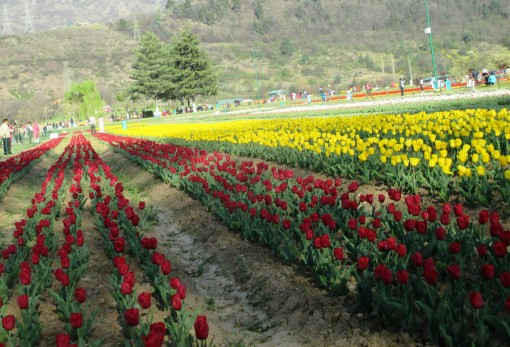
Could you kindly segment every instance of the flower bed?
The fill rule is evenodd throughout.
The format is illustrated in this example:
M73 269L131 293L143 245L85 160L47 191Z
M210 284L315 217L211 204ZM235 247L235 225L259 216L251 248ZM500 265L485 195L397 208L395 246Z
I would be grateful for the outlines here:
M474 222L462 205L426 206L419 195L402 196L400 191L392 189L378 196L360 193L356 181L347 187L338 179L323 180L312 177L296 177L292 171L269 167L266 163L238 162L226 155L185 147L99 133L97 137L124 151L130 158L171 184L182 189L201 201L231 229L240 231L244 237L266 244L285 260L301 264L312 271L321 285L340 295L348 294L347 284L354 279L358 308L378 315L386 324L423 334L434 341L448 345L474 343L482 346L495 338L503 340L510 338L510 262L508 254L510 231L504 229L497 211L483 210Z
M30 164L52 149L59 145L63 138L64 137L58 137L60 138L50 140L36 147L20 153L7 159L7 160L0 162L0 200L3 198L12 182L17 178L23 176Z
M27 218L15 223L16 229L13 234L16 242L2 251L3 262L0 266L0 288L2 288L2 303L6 303L15 293L20 293L16 300L21 311L21 318L17 323L13 315L6 315L2 312L3 339L8 341L11 346L35 346L40 342L41 334L41 327L39 319L39 299L43 292L52 285L51 267L53 262L52 255L56 247L53 229L54 221L59 213L62 202L60 195L64 181L64 173L73 152L73 147L70 143L54 165L49 170L39 193L35 194L32 200L32 205L26 212Z
M0 266L0 287L1 303L6 303L15 293L20 292L17 301L22 316L18 319L1 308L2 326L0 330L0 345L7 342L11 346L38 346L41 340L41 327L39 305L39 298L48 290L52 295L57 311L66 331L56 336L56 346L102 346L102 341L91 340L95 312L83 309L88 293L79 286L80 280L88 271L89 250L85 244L85 233L81 230L82 212L89 198L92 203L92 211L96 218L96 227L103 237L105 250L114 265L114 271L111 277L111 291L116 301L126 346L194 346L199 342L205 346L208 335L208 327L205 317L199 316L195 322L195 335L190 334L193 325L192 314L185 310L182 303L186 296L186 288L178 278L171 277L171 262L157 250L158 239L143 237L142 232L144 203L140 203L136 211L122 193L123 186L82 135L73 137L58 161L49 170L40 192L34 196L32 207L27 210L27 219L17 222L14 234L17 242L2 251L4 261ZM168 314L165 322L152 322L151 315L141 315L141 311L150 308L153 296L157 306ZM141 279L135 280L133 266L139 266L155 291L137 293L136 288ZM63 235L60 246L54 231L55 220L62 215ZM65 194L59 194L68 186L70 201L64 205ZM66 172L72 167L72 181L66 185ZM53 277L59 284L53 285Z
M424 188L434 197L447 201L454 195L460 196L471 205L492 206L495 202L508 205L510 198L510 113L504 109L498 112L491 110L470 110L430 113L341 117L251 120L204 123L141 125L133 124L127 131L113 126L112 131L131 136L155 137L181 145L197 147L210 151L217 151L275 161L286 165L320 171L332 176L356 179L363 183L381 182L414 194Z

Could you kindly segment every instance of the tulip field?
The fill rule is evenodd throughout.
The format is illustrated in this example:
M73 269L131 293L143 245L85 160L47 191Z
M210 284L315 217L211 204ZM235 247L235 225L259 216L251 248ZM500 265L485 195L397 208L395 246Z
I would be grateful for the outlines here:
M23 171L27 171L29 165L35 160L39 158L49 150L54 148L62 141L62 137L48 141L32 149L22 152L17 155L10 157L6 160L0 162L0 200L5 194L13 180L15 180L17 176L23 176Z
M111 261L112 271L109 277L111 294L115 300L126 346L162 346L166 336L177 346L192 346L207 338L208 332L207 319L199 315L194 322L195 333L190 335L193 324L182 303L186 297L186 288L177 277L171 276L171 263L162 253L157 252L158 239L143 236L139 229L144 223L145 202L141 201L134 206L123 194L123 185L100 158L83 135L77 135L72 137L59 158L49 169L39 192L34 195L25 217L14 224L13 242L1 251L0 275L1 315L2 327L0 338L3 346L36 346L40 344L44 323L41 319L41 297L49 293L61 323L62 331L55 336L54 346L104 346L102 339L91 340L95 319L95 308L87 307L87 291L79 283L87 275L89 258L88 238L93 230L83 231L82 224L84 211L88 209L95 220L95 232L99 232L103 240L104 251ZM142 277L152 285L152 291L137 292L137 283L142 278L136 278L133 267L140 269ZM166 314L163 321L153 321L151 316L141 314L155 305ZM13 300L20 311L17 315L13 314L7 304Z
M206 308L197 306L196 297L203 287L188 284L194 276L199 284L203 270L175 272L180 259L170 257L164 227L157 237L152 233L154 209L169 210L170 206L154 206L156 198L133 199L132 182L136 177L119 177L120 167L133 165L149 179L162 181L167 190L178 189L200 204L247 245L264 246L281 263L290 265L323 295L331 295L341 313L343 303L351 303L348 310L378 324L381 329L409 334L417 343L450 346L504 346L510 341L510 227L509 220L510 182L510 113L505 110L477 110L432 113L310 118L250 120L218 122L162 124L130 123L126 131L114 125L95 135L76 133L43 145L1 164L3 195L8 195L10 182L22 182L33 161L60 147L58 160L47 168L47 175L13 229L3 233L0 267L1 328L0 346L36 346L47 340L48 304L57 320L50 340L57 346L216 346L214 327L226 319L213 314L214 301L208 297ZM97 334L102 308L88 283L92 277L106 286L117 338ZM103 147L115 154L116 165L100 154ZM333 345L315 340L312 334L306 346ZM99 272L93 263L99 257L105 260ZM159 214L170 222L176 213ZM197 247L191 256L199 259L202 253ZM237 320L227 333L235 335ZM242 311L239 302L230 309ZM206 222L201 228L214 228Z
M240 232L244 238L265 245L286 262L298 264L311 273L319 285L335 295L344 296L354 289L359 311L374 314L387 325L415 333L441 345L487 345L493 341L508 341L510 337L510 276L508 212L510 197L510 113L506 109L454 111L429 114L258 120L180 124L145 125L141 123L130 124L128 131L112 126L109 131L120 135L101 134L96 137L115 147L128 158L201 202L232 230ZM314 175L300 176L288 166L326 173L330 178ZM262 160L288 165L284 169Z
M413 194L425 189L436 198L446 201L459 194L467 204L488 206L494 199L504 202L510 201L510 113L504 109L498 112L493 110L473 110L415 114L387 115L269 120L250 120L212 123L164 124L145 126L141 123L130 125L129 130L122 130L118 127L110 127L111 132L124 135L162 138L182 145L198 147L207 150L225 152L236 155L266 159L294 167L300 167L326 173L330 176L356 179L362 183L379 182Z

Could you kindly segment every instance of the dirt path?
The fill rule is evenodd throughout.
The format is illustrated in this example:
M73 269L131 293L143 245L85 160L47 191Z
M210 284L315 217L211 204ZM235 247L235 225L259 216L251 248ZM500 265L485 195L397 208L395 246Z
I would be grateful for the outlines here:
M20 178L12 183L4 198L0 203L0 236L1 238L0 245L4 245L13 239L10 231L13 229L13 223L23 218L26 210L31 204L31 200L35 193L39 192L43 182L51 165L55 163L69 141L69 137L61 142L57 147L49 151L38 160L29 170L25 176Z
M346 310L344 299L329 297L327 293L314 287L300 269L284 265L267 249L241 239L239 235L230 231L222 225L198 202L193 200L185 194L167 185L107 146L94 140L93 145L106 162L126 185L127 195L135 199L145 199L156 211L160 222L147 233L156 235L162 242L162 249L172 262L174 271L188 287L187 306L209 317L213 341L220 346L241 341L246 344L261 346L416 346L421 345L406 334L382 330L372 321L361 315L353 315Z

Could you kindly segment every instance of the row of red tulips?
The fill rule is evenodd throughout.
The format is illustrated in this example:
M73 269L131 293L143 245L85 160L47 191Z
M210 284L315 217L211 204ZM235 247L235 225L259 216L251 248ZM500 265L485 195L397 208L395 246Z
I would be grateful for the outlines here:
M53 231L54 221L59 213L62 200L60 193L64 184L65 170L72 156L73 148L71 143L65 150L54 165L50 168L39 192L35 194L32 200L32 206L26 210L27 218L15 223L15 229L13 236L16 241L1 251L3 260L0 266L0 285L2 289L2 302L6 303L15 293L19 293L16 299L22 315L17 323L13 314L6 314L6 304L2 308L2 331L0 344L7 343L11 346L35 346L40 342L41 334L39 303L40 296L52 285L51 269L53 261L51 256L56 248L55 239Z
M62 141L63 137L58 137L60 138L50 140L36 147L20 153L5 160L0 162L0 199L4 196L12 182L18 177L22 176L25 171L29 166L32 163L50 150L55 148Z
M222 221L248 238L266 244L285 260L299 263L313 270L320 284L338 294L347 294L347 283L355 278L359 308L376 313L388 324L416 332L424 332L429 339L449 345L457 343L484 344L494 340L510 338L510 257L507 252L510 241L510 231L505 229L497 211L481 211L477 222L459 205L426 206L419 195L404 196L392 189L378 196L360 193L358 184L354 182L346 186L341 180L295 177L292 171L269 167L267 163L239 162L227 155L168 144L160 144L143 140L102 134L97 136L125 152L129 157L168 182L184 190L207 205Z
M79 286L79 282L88 272L89 250L85 242L84 234L81 228L82 222L82 212L86 199L83 193L82 184L85 180L82 164L85 152L79 137L74 137L73 142L75 146L72 169L73 177L68 191L71 198L64 210L64 217L62 221L63 243L58 249L56 254L59 259L58 268L54 270L54 276L58 283L58 290L51 291L59 317L64 324L66 333L57 334L56 343L57 347L80 346L102 346L102 340L92 340L93 324L94 318L97 313L86 308L87 292L85 288Z
M53 297L58 314L64 325L66 332L56 336L56 345L60 347L71 346L100 346L103 342L91 340L94 313L84 307L87 296L86 290L79 286L80 279L88 272L89 253L81 227L82 211L88 198L92 200L93 210L97 217L97 228L105 237L105 249L112 258L115 269L112 279L112 294L117 301L120 319L125 335L125 344L131 346L193 345L197 341L190 333L189 313L181 310L182 302L186 295L186 290L177 278L166 278L171 270L169 261L161 254L156 252L157 240L153 238L139 238L141 229L132 229L143 223L145 217L140 218L122 193L122 186L106 164L101 160L83 136L74 136L57 162L49 169L40 192L34 195L31 206L27 211L27 218L16 223L14 235L16 242L2 251L3 262L0 266L0 292L2 303L7 303L16 292L22 292L16 299L21 312L20 319L8 313L6 304L1 309L2 327L0 331L0 346L38 346L41 341L41 330L39 298L49 290ZM152 281L155 289L154 293L145 292L135 297L135 277L128 264L127 254L140 254L136 259L148 256L145 252L152 252L146 259L152 259L151 265L140 263L144 270L151 268L154 273L152 279L146 271L145 276ZM161 309L168 310L167 323L140 324L140 310L150 308L152 295L157 297ZM195 322L196 337L205 346L208 335L207 319L200 315ZM63 243L59 246L54 230L55 220L62 215ZM107 214L99 213L98 205L108 208L108 199L119 205L125 204ZM66 195L61 193L68 184L70 200L67 204L62 203ZM70 165L72 169L72 181L67 184L65 178ZM127 236L132 233L137 239L136 247L130 244L135 239ZM102 196L102 191L112 193L113 199L107 195ZM163 296L171 306L164 305ZM154 266L161 275L155 275ZM112 238L113 229L118 237ZM145 205L140 203L140 213ZM55 269L55 257L59 260ZM84 190L91 191L85 196Z
M87 140L81 136L85 154L84 168L88 178L88 196L92 203L92 210L96 218L96 227L100 232L104 241L103 245L107 254L114 264L115 270L110 279L124 334L132 346L162 346L165 342L171 346L193 346L197 341L205 342L208 337L208 325L205 316L198 316L195 322L195 336L189 335L193 322L191 313L183 310L183 302L186 297L186 288L177 277L171 277L171 263L163 254L157 251L159 241L153 237L143 237L142 232L147 216L145 212L145 203L141 201L135 209L124 194L122 184L112 172L110 168L98 155ZM138 283L133 268L137 266L142 270L144 277L152 284L153 292L137 291ZM147 314L142 314L151 308L154 297L156 307L168 314L164 322L151 322Z

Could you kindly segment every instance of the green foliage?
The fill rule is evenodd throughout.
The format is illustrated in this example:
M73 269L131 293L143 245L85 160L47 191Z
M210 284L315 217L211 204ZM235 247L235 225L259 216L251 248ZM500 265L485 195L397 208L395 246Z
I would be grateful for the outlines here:
M34 95L34 91L28 89L24 87L17 87L19 88L15 88L9 89L9 93L16 99L22 101L26 101L31 99Z
M171 3L170 0L167 4L167 8L171 9L174 15L179 17L191 19L208 25L212 25L219 22L230 12L240 13L241 9L241 4L240 0L207 0L206 2L194 4L189 0L186 0L178 4L175 2Z
M182 31L170 48L170 55L172 63L172 73L171 80L174 87L172 99L183 101L187 100L188 104L198 96L209 96L216 95L218 89L216 76L212 71L208 57L199 47L199 41L193 34L188 31Z
M153 33L148 33L143 36L136 54L136 60L133 66L133 72L131 76L133 83L130 89L130 96L135 99L140 96L165 100L178 100L182 102L187 100L188 104L198 96L206 96L217 95L217 82L216 77L211 68L208 57L199 47L199 41L192 33L185 31L179 34L171 45L164 45Z
M264 6L264 0L254 0L253 2L254 10L254 14L257 20L258 20L262 21L264 18L264 9L263 4Z
M295 50L295 48L293 44L290 40L286 39L285 39L281 42L280 47L280 53L284 56L292 56Z
M168 57L167 52L160 40L152 33L144 33L138 47L136 54L136 59L132 67L132 71L131 78L133 82L130 89L130 95L132 99L136 99L141 96L145 96L149 98L161 98L165 99L169 88L168 83L162 84L163 80L169 80L163 75L167 72L168 62Z
M99 92L96 87L96 84L92 81L85 81L81 83L74 83L69 91L65 95L65 101L73 105L77 105L79 110L78 113L79 119L86 119L91 116L98 112L102 112L104 105L104 101L103 101Z
M131 30L131 26L129 22L125 19L121 19L117 22L116 26L117 30L123 32L130 32Z

